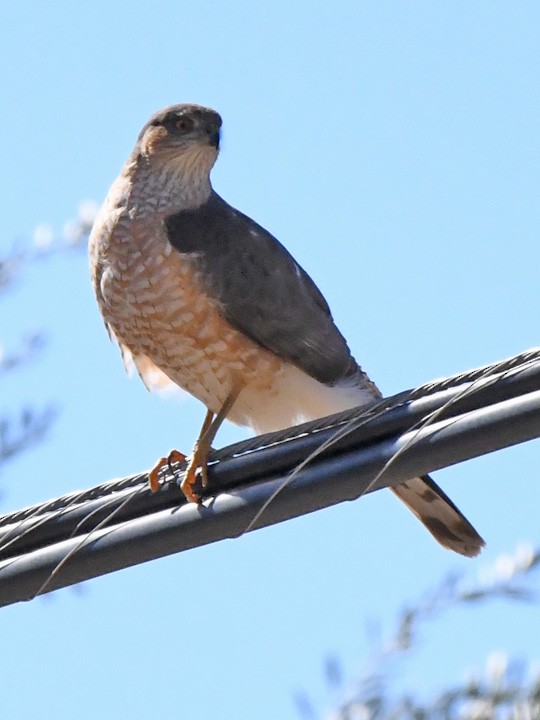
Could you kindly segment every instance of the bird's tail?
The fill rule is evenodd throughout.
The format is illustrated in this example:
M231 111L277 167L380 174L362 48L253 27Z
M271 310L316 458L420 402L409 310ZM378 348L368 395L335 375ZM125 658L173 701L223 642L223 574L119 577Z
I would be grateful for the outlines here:
M397 497L408 507L432 535L441 545L460 554L470 557L478 555L485 544L483 540L466 518L436 483L428 475L411 479L392 488Z

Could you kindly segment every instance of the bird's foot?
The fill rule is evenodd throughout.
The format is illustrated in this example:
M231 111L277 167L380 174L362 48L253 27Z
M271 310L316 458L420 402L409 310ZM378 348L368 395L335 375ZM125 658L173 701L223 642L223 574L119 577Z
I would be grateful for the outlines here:
M159 476L163 468L168 467L173 473L172 465L176 463L183 463L186 459L186 455L177 450L172 450L167 457L160 458L148 474L148 480L150 488L152 492L158 492L160 485L160 480Z
M197 465L194 461L194 456L192 456L186 469L180 487L188 502L196 503L200 503L200 498L194 488L197 483L196 470L197 472Z
M182 491L189 502L200 503L200 497L194 489L195 485L198 484L197 471L199 468L203 488L207 488L208 480L207 465L210 448L210 443L203 438L198 440L190 457L188 463L184 476L180 486Z

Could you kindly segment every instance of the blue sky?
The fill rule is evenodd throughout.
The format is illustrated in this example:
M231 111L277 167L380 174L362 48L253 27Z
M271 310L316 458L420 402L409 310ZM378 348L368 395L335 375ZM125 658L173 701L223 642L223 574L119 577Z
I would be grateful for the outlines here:
M540 8L535 2L245 2L21 2L0 9L2 172L2 252L18 241L31 243L37 225L48 222L58 235L84 199L102 200L150 113L169 103L191 101L212 106L224 116L224 140L212 182L221 196L276 234L315 279L328 299L337 322L361 364L387 393L503 358L538 344L537 320L540 136ZM296 718L291 692L305 688L325 710L322 663L328 652L339 655L351 677L367 656L366 621L375 619L388 628L397 609L452 570L471 576L524 539L537 543L539 444L534 442L437 473L436 478L483 534L489 546L479 560L467 561L442 550L387 491L289 523L92 581L79 593L70 591L0 611L2 706L5 717L102 718ZM165 401L126 378L116 349L108 342L91 291L84 252L56 255L32 266L2 304L0 338L9 348L27 330L43 328L50 339L40 361L2 382L2 410L54 400L62 410L47 442L10 465L1 478L5 511L147 468L170 447L190 448L204 413L196 400ZM537 657L538 608L495 604L484 610L455 611L432 626L409 673L410 686L427 693L444 681L453 682L499 647L528 658ZM247 436L244 430L226 425L217 440L222 444Z

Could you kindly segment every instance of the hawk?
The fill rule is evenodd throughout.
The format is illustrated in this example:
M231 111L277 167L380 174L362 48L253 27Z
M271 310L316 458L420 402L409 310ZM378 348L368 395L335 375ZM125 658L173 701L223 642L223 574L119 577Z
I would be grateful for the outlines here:
M326 300L308 274L270 233L222 199L213 189L209 175L218 155L222 120L215 110L192 104L178 104L156 112L142 128L132 153L111 187L89 237L91 273L98 304L110 336L118 343L126 366L134 366L150 391L172 382L200 400L208 411L181 485L187 500L198 501L194 486L197 468L204 474L211 444L223 419L252 428L257 433L273 431L358 406L368 406L381 397L380 391L356 362L335 323ZM428 476L405 481L392 489L442 545L466 556L477 556L485 542L437 485ZM158 470L167 460L163 458L148 476L155 490Z

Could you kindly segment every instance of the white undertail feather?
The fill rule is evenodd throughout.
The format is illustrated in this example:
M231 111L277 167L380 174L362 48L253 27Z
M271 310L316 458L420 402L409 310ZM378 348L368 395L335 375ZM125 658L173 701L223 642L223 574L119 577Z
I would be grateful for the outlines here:
M253 391L247 388L241 393L228 418L235 423L249 426L257 433L272 432L359 406L368 406L376 400L370 389L357 387L351 382L332 386L324 385L295 366L287 365L268 390L265 397L261 397L260 387Z

